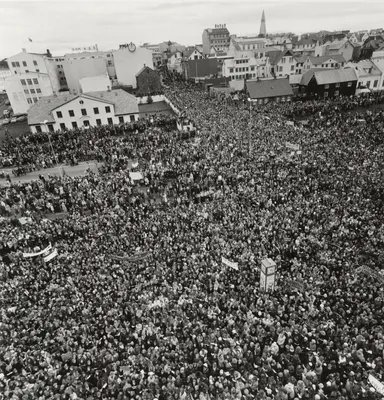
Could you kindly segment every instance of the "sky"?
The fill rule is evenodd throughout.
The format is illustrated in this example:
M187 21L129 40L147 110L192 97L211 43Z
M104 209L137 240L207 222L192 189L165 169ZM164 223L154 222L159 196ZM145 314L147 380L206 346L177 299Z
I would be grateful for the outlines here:
M120 44L133 42L137 45L147 42L154 44L170 40L186 45L202 44L202 33L205 28L214 27L215 24L226 24L231 34L243 35L258 34L262 11L265 10L267 33L288 32L302 33L323 30L337 30L348 29L352 31L384 27L384 0L347 1L335 0L312 1L270 0L259 1L252 0L125 0L91 1L87 0L9 1L0 0L0 59L19 53L24 48L32 52L44 52L48 48L54 56L70 53L72 48L98 45L99 50L117 49ZM33 39L31 44L27 38Z

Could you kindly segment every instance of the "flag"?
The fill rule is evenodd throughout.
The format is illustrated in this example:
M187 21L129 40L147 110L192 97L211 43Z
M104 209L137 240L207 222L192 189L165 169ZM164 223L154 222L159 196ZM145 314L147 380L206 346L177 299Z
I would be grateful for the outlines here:
M28 38L29 42L32 42L32 39L30 38Z
M223 264L230 267L231 268L237 270L239 270L238 263L236 263L232 262L227 259L223 257L222 258L222 264Z
M51 250L52 246L50 243L45 249L39 252L33 253L23 253L23 257L26 258L35 257L41 255L42 255L48 251Z

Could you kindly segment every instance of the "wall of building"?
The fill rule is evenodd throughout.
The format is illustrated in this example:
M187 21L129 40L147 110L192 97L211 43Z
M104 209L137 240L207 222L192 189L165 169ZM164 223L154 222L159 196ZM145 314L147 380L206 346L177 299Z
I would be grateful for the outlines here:
M120 49L113 52L113 56L115 64L116 73L119 84L133 86L131 87L136 88L136 74L142 69L144 65L148 66L153 69L154 68L153 64L152 53L151 51L143 48L137 48L133 53L127 49Z
M38 99L44 96L48 96L53 94L50 78L47 74L33 73L26 73L28 74L13 75L8 77L5 81L4 85L14 113L26 113L32 104L36 103Z
M23 50L22 52L8 58L7 61L9 68L13 74L17 74L26 73L26 71L33 72L48 73L47 66L45 62L45 56L38 54L31 54ZM14 63L18 63L18 66L15 66ZM25 61L26 65L23 64Z
M72 94L75 92L79 95L81 87L79 81L83 78L99 76L107 74L107 68L105 62L105 60L101 57L97 58L71 59L66 58L63 64L65 74L68 88Z
M87 93L97 91L106 91L112 87L112 84L108 74L106 72L106 74L99 76L81 78L79 81L80 87L82 91L82 93Z
M11 70L9 69L4 68L0 68L0 92L6 91L5 90L5 82L6 78L7 78L12 75Z

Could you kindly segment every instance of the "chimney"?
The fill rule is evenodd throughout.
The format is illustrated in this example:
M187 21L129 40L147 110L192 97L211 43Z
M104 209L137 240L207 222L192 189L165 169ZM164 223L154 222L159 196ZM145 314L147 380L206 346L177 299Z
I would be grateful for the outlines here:
M52 56L52 54L51 54L49 49L46 50L47 56L47 57L51 58Z
M23 50L21 51L26 52L26 49L24 48L21 49Z
M111 90L110 86L107 86L107 91L110 92Z

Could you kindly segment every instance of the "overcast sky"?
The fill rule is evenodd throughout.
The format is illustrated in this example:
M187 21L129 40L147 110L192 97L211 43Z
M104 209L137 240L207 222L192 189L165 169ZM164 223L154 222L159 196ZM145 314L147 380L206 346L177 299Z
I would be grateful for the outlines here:
M170 40L189 45L200 43L203 29L218 24L226 24L230 33L243 34L258 33L263 8L266 15L267 33L290 31L301 33L310 31L350 29L352 31L384 27L384 0L354 1L327 0L317 1L266 0L262 1L252 0L142 0L106 1L102 2L83 0L72 1L60 0L38 1L0 1L0 59L19 53L24 46L28 51L42 52L50 48L52 55L62 55L71 51L72 47L89 46L98 44L100 50L117 49L119 44L133 42L138 45L143 42L157 43ZM32 39L34 43L28 43L28 37Z

